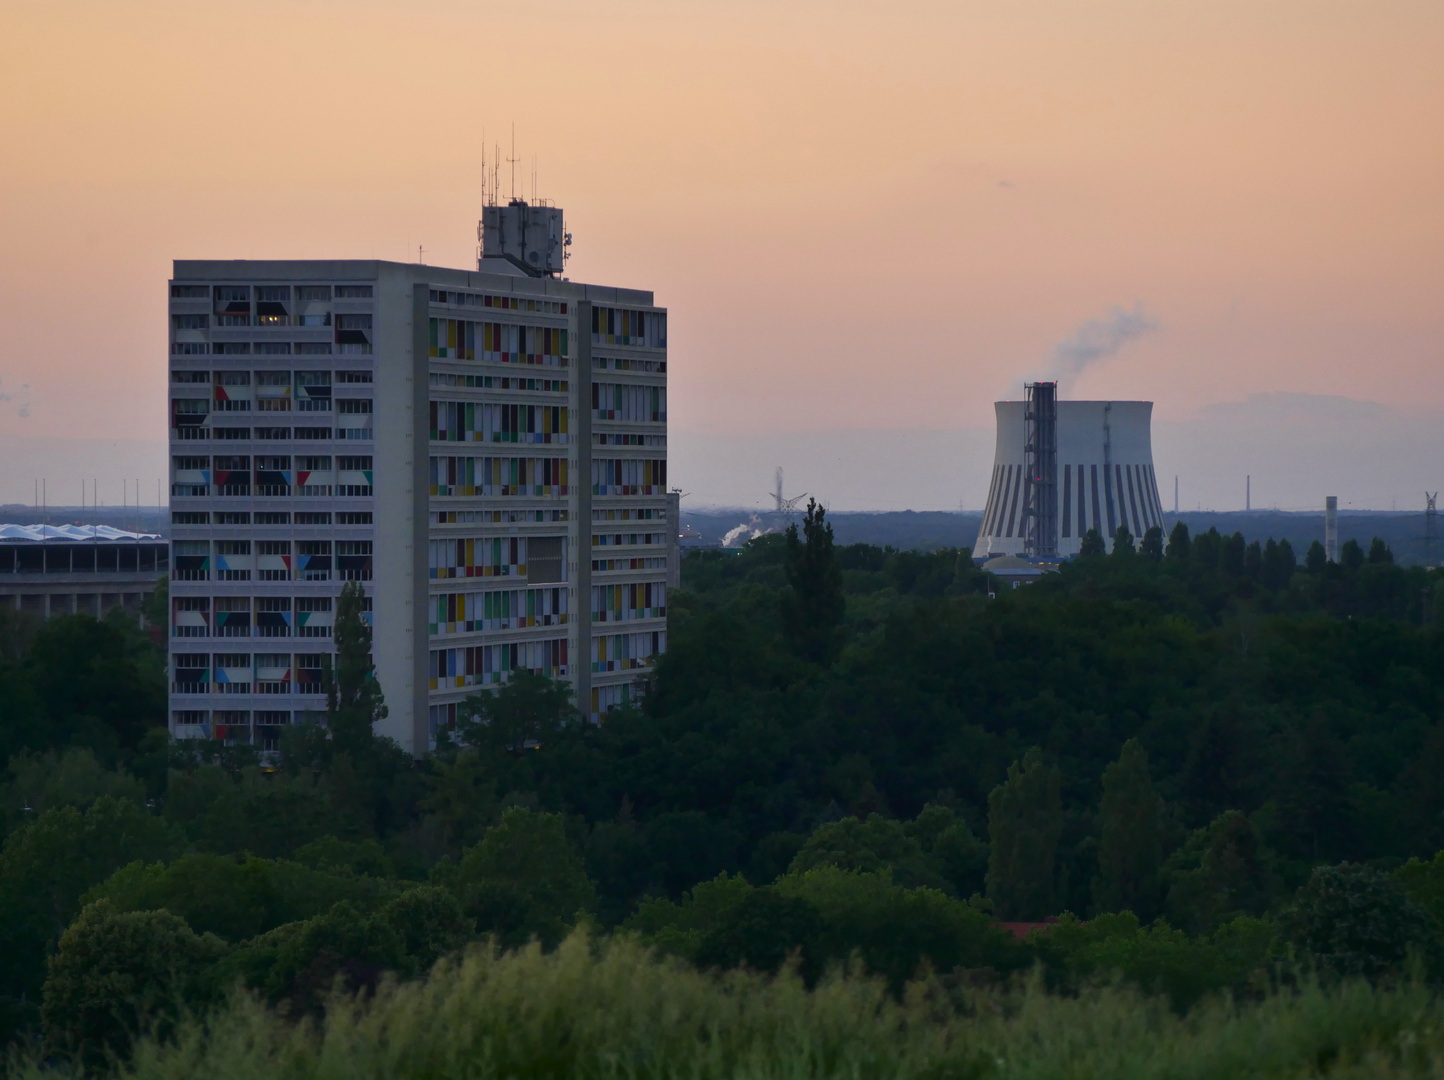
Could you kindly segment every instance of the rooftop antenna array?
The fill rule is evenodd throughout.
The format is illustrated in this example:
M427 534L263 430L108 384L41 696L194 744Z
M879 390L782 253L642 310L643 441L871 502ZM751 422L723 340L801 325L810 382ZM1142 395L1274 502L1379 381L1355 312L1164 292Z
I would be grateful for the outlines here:
M532 277L556 276L564 272L567 260L571 257L572 235L566 231L563 212L553 202L539 195L539 154L531 154L529 162L520 157L515 145L515 126L513 122L509 154L503 155L498 144L489 159L483 149L483 211L477 226L477 269L494 260L503 260ZM509 166L507 199L504 204L500 197L500 166L504 161ZM530 174L517 178L517 164L530 164Z
M515 155L515 123L511 124L511 153L507 160L510 165L510 187L509 198L514 200L516 196L515 186L516 182L515 170L515 166L518 160Z

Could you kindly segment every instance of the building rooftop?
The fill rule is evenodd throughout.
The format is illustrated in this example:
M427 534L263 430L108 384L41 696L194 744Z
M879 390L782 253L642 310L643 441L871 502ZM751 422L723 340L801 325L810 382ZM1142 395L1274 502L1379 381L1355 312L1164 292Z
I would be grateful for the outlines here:
M1022 557L1011 555L1003 555L994 557L984 562L981 568L986 571L996 573L1010 572L1015 573L1030 573L1040 575L1051 567L1040 565Z
M129 532L104 525L62 525L58 526L40 525L0 524L0 542L164 542L164 537L158 534Z

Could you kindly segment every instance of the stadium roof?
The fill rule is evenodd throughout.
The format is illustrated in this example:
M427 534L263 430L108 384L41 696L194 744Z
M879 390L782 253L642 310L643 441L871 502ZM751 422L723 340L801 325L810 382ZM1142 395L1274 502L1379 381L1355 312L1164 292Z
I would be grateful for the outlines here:
M159 534L129 532L104 525L34 525L0 524L0 542L16 541L25 542L162 542L165 538Z

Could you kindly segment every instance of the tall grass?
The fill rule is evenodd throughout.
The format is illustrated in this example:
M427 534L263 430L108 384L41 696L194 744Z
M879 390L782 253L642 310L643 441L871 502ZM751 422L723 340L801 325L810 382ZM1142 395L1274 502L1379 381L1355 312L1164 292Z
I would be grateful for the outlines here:
M837 973L809 991L787 972L774 979L743 972L713 976L653 954L626 937L597 942L577 932L550 955L534 947L504 954L480 949L436 969L428 979L384 988L368 1001L337 1001L320 1025L289 1025L243 995L203 1023L190 1023L169 1045L141 1042L127 1074L142 1080L212 1080L529 1078L747 1078L751 1080L966 1078L1175 1078L1187 1080L1328 1076L1347 1077L1444 1076L1444 1009L1422 988L1382 991L1357 983L1329 990L1312 987L1249 1004L1210 1003L1179 1018L1164 1001L1105 986L1076 999L1047 995L1036 982L1002 993L951 990L935 980L911 985L900 1003L877 980ZM20 1071L38 1080L38 1068Z

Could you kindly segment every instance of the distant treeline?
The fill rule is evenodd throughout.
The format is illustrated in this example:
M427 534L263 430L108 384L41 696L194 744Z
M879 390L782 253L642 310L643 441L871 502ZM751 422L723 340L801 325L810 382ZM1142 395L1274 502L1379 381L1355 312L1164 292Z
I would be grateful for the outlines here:
M907 511L899 512L828 512L839 545L868 544L904 550L932 551L941 548L971 547L975 543L981 522L980 512ZM1220 512L1188 511L1164 514L1168 529L1180 520L1195 534L1213 528L1226 535L1241 531L1246 540L1287 539L1297 552L1304 552L1312 542L1324 539L1324 514L1320 512L1251 511ZM1345 511L1339 517L1340 544L1352 538L1366 547L1375 535L1386 541L1400 564L1444 565L1444 524L1432 552L1426 551L1423 511L1410 513ZM742 510L684 512L683 523L695 531L698 546L716 546L727 532L757 516L754 528L783 532L790 521L800 521L800 513L790 516Z

